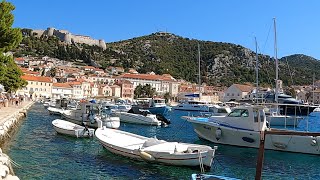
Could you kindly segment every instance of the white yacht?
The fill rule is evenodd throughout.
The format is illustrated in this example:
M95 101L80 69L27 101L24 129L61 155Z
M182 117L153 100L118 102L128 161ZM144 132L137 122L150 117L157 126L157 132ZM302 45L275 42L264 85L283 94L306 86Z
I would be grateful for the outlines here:
M184 102L186 103L181 103L174 107L172 108L175 110L191 111L208 112L212 113L212 115L226 115L231 112L231 110L228 106L224 106L214 105L204 101L188 100L190 101Z
M96 104L88 103L89 104L83 103L79 106L81 107L80 109L72 110L66 110L61 113L62 117L68 121L72 122L73 123L81 125L85 123L90 127L98 128L97 120L101 120L103 124L103 126L105 126L109 128L119 128L120 125L120 121L119 117L111 116L108 114L104 114L102 113L100 105Z
M194 130L197 134L200 137L215 143L247 147L255 148L259 148L261 131L276 131L268 127L267 128L266 117L263 106L240 106L233 109L231 113L224 117L212 117L208 118L200 117L188 117L187 121L193 124ZM320 154L319 148L320 138L319 136L310 136L288 135L266 134L265 143L265 149L292 152L312 154ZM279 130L275 130L283 133L301 133L301 131Z

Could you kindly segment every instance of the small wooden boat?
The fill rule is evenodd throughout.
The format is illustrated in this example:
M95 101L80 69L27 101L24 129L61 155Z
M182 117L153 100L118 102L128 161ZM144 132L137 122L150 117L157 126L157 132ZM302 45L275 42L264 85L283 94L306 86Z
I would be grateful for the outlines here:
M94 134L94 130L95 129L89 128L72 123L71 122L59 119L57 119L52 121L52 124L57 133L71 136L76 137L92 137Z
M168 142L163 140L159 140L155 138L151 138L145 137L131 133L109 128L103 127L97 129L95 135L99 141L105 148L113 153L125 156L131 158L140 160L144 160L150 162L154 162L180 166L198 166L203 169L210 169L212 163L214 158L215 151L218 147L213 148L204 145L192 144L173 142Z

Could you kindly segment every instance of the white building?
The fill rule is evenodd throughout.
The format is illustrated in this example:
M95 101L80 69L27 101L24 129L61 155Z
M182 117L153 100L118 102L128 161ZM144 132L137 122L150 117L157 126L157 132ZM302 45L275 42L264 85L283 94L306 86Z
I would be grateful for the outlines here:
M232 84L224 93L224 97L223 101L225 102L230 101L239 101L244 99L246 95L248 95L253 89L253 87L248 85L236 84Z
M176 96L178 93L179 87L179 83L170 75L162 75L142 74L130 74L126 73L124 74L117 77L117 78L121 80L127 80L133 83L133 88L135 89L138 85L142 85L143 86L147 84L148 84L159 94L164 94L167 92L169 92L171 96Z
M70 98L73 97L73 87L68 83L53 83L52 90L52 97L55 98L60 98L58 99L66 97Z
M46 97L50 97L53 95L51 94L52 88L53 80L51 77L47 77L28 75L22 75L24 76L20 77L28 82L27 86L17 91L17 94L28 95L32 95L32 98Z

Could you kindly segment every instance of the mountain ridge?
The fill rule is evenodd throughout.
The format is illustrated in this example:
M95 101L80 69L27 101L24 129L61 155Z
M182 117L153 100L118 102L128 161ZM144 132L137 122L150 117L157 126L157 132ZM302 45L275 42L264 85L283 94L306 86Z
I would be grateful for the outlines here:
M104 68L108 66L120 66L126 69L133 68L137 69L139 73L144 73L152 71L158 74L170 74L177 78L181 78L193 82L197 82L198 66L198 43L200 44L201 58L201 81L211 85L216 85L227 86L233 83L255 82L255 53L251 50L243 46L230 43L208 41L185 38L172 33L162 32L157 32L152 34L114 42L106 43L106 51L96 46L91 46L84 44L64 44L54 37L44 37L37 38L25 33L22 43L26 46L21 46L16 49L15 56L31 54L41 56L45 55L71 61L79 61L79 59L88 64L93 60L99 64ZM312 74L315 73L317 78L319 75L316 68L320 67L320 62L315 58L301 54L296 54L283 57L279 59L280 79L282 79L285 85L292 85L292 82L290 73L294 74L293 81L293 85L301 85L312 82ZM260 84L272 86L274 84L275 70L275 66L274 59L267 55L259 54L259 77ZM301 75L301 80L296 76ZM23 28L22 32L27 31ZM287 68L289 64L290 70Z

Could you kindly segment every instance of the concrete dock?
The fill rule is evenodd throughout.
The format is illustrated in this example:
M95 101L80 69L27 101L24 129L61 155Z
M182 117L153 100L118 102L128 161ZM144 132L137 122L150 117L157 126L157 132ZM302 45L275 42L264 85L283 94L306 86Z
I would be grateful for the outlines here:
M9 134L12 129L16 127L18 127L14 125L20 121L18 120L20 120L26 116L27 110L27 109L31 107L34 103L33 101L24 101L19 104L20 105L14 105L16 104L9 103L7 107L4 107L1 103L0 110L0 143L4 142L10 138ZM15 177L11 164L11 159L7 155L2 152L1 147L0 149L0 179L12 180L16 180L20 179L16 176Z

